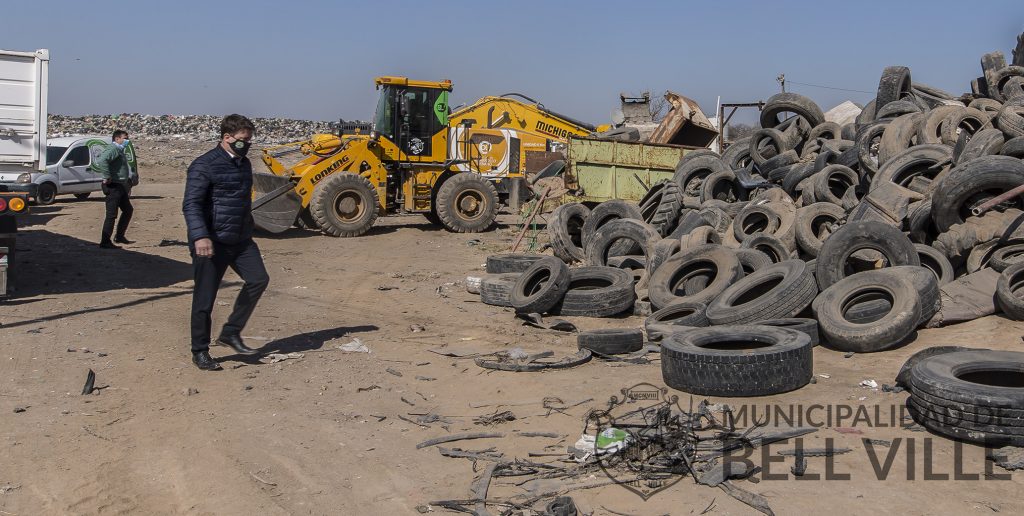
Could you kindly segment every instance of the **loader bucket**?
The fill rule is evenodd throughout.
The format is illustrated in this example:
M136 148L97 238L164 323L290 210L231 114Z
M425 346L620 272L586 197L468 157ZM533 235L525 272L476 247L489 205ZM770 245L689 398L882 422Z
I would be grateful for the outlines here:
M295 192L291 178L268 173L253 173L253 198L252 213L256 228L274 234L283 232L292 227L296 221L299 212L302 207L301 197Z

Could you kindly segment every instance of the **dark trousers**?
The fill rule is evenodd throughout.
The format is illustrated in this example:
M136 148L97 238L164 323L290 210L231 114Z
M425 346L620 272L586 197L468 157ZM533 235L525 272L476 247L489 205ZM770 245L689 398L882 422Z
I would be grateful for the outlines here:
M116 236L123 238L128 227L133 214L133 207L130 201L130 195L128 189L122 183L112 183L106 186L106 211L105 218L102 230L102 241L106 242L110 241L114 230L114 225L118 209L122 212L120 218L117 222L117 231Z
M228 266L245 282L237 298L232 312L222 330L220 335L239 335L251 316L262 294L268 285L269 279L258 246L252 239L237 244L231 245L214 242L214 255L210 257L200 257L195 254L194 246L190 246L194 271L194 289L191 316L191 348L194 353L209 350L212 322L211 315L219 287Z

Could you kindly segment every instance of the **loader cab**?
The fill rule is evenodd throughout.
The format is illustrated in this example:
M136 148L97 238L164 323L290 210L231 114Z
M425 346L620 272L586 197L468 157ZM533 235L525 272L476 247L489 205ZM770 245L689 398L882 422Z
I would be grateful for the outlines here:
M388 140L396 146L407 159L414 161L444 161L446 148L442 140L447 134L449 108L448 98L451 87L451 81L436 82L414 81L399 77L380 77L375 80L377 88L381 91L373 121L373 133Z

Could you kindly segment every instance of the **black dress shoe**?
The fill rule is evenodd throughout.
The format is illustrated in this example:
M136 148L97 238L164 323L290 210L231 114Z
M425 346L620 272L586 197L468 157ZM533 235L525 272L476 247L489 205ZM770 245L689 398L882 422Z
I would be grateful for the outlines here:
M202 352L193 353L193 362L199 369L209 371L221 370L222 368L219 363L218 363L210 356L208 351L200 351Z
M129 241L126 237L122 236L116 236L113 241L117 243L123 244L127 244L125 245L136 243L133 241Z
M259 351L246 346L240 336L236 335L221 335L216 342L218 344L230 347L238 354L247 355L254 355L259 353Z
M114 243L110 241L104 241L99 244L99 247L106 249L120 249L120 247L116 245L114 245Z

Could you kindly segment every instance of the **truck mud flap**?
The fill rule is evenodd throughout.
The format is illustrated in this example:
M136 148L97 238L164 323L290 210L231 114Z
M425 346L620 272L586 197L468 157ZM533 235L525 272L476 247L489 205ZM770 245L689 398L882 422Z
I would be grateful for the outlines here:
M252 208L252 215L257 229L274 234L281 233L292 227L295 223L302 205L301 198L294 190L294 184L290 178L268 173L253 173L253 188L254 196Z

